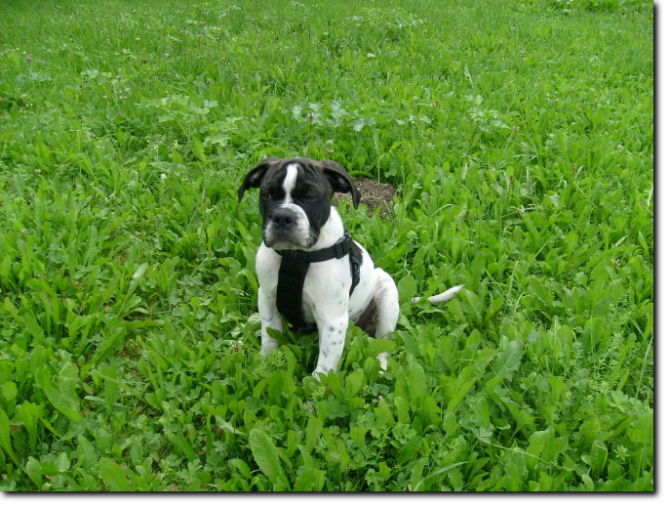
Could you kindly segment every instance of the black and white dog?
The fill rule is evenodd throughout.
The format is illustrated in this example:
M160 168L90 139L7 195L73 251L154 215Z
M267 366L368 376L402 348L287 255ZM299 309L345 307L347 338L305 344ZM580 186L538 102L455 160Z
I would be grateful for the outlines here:
M358 207L360 194L352 178L342 166L332 161L317 161L305 158L264 159L246 175L237 195L240 201L248 188L260 188L260 212L263 219L263 240L257 253L256 268L259 281L258 303L261 320L262 351L265 356L278 346L276 340L268 335L267 327L283 331L281 313L298 329L315 323L319 334L319 356L313 376L337 369L343 350L349 319L376 338L384 337L395 329L399 314L398 291L392 278L383 270L375 267L369 254L359 243L351 240L336 209L330 205L333 192L351 193L353 206ZM429 299L433 304L450 299L461 287L457 287ZM386 354L378 356L383 370L387 367Z

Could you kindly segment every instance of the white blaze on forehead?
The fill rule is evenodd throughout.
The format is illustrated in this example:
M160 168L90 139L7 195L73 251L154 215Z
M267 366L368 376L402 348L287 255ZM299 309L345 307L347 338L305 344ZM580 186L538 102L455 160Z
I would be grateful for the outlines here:
M283 188L285 192L285 198L284 203L292 203L293 201L291 196L291 192L295 189L297 178L298 167L297 164L289 164L286 169L286 175L283 184Z

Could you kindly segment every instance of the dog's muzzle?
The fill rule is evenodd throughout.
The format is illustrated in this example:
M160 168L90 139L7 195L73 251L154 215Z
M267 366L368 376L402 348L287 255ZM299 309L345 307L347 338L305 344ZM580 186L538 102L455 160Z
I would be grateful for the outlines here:
M264 240L266 245L271 248L282 249L309 248L312 244L312 236L310 233L309 223L304 213L299 210L297 206L289 204L280 206L270 212L264 231Z

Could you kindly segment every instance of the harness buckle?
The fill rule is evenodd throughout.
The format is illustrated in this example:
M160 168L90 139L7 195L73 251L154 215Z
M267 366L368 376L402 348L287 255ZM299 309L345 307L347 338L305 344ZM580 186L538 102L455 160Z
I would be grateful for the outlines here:
M346 231L344 235L333 247L335 256L338 260L339 259L349 254L351 249L351 237Z

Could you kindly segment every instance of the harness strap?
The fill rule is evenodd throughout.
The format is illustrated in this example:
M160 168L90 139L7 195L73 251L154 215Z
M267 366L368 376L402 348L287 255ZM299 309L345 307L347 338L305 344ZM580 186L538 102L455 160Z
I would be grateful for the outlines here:
M288 251L281 253L282 257L279 271L276 302L278 311L285 317L295 330L310 332L308 324L305 322L302 309L302 291L304 282L310 263L305 261L304 251Z
M352 247L352 239L346 231L344 236L339 240L333 246L315 251L309 252L297 250L275 251L282 256L278 277L277 298L276 302L278 311L285 317L295 331L310 333L316 330L315 324L310 324L305 321L302 308L302 297L305 278L311 263L337 259L349 255L350 267L352 282L349 293L350 297L360 280L360 260L355 256Z

